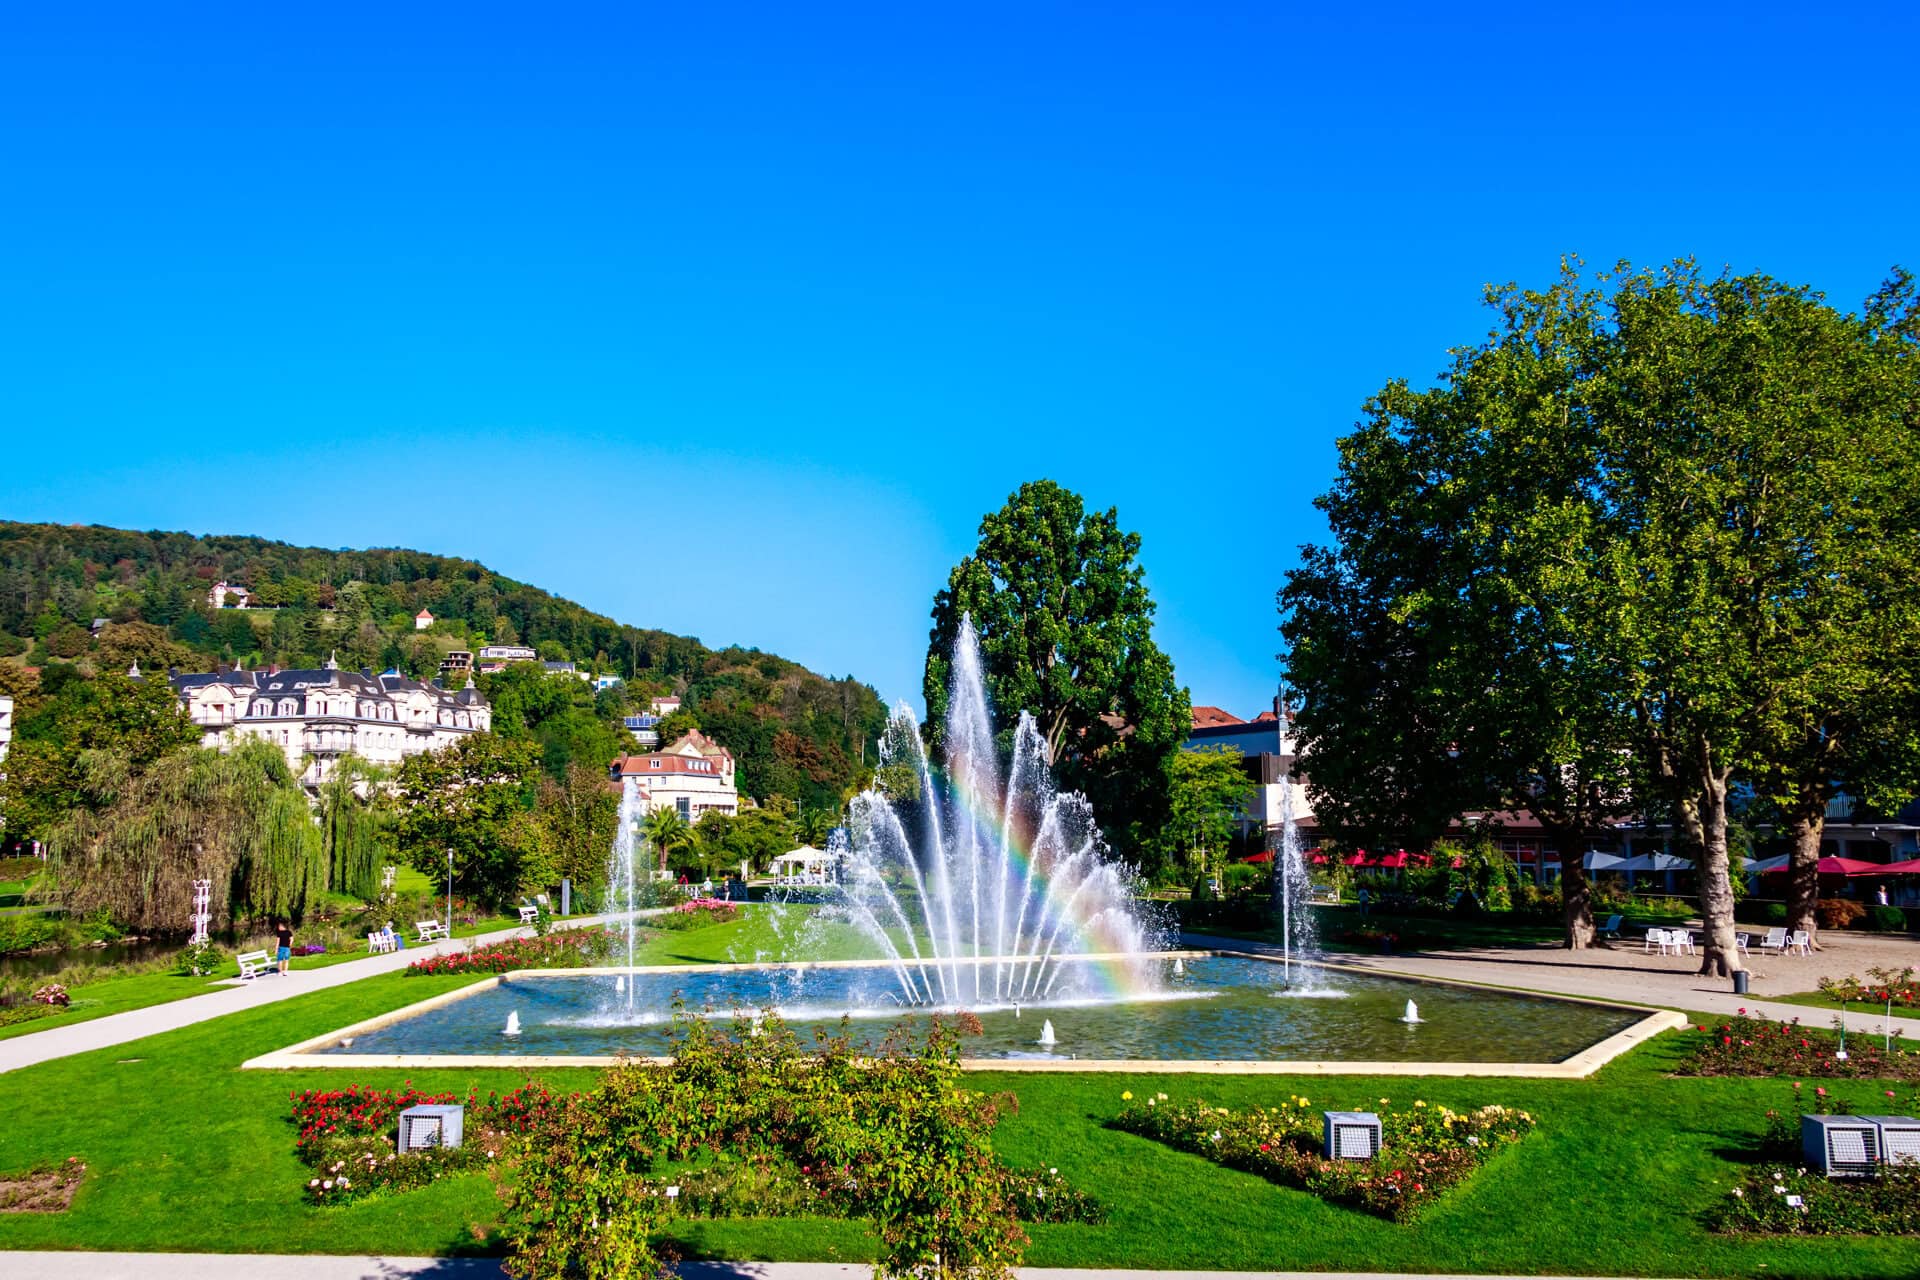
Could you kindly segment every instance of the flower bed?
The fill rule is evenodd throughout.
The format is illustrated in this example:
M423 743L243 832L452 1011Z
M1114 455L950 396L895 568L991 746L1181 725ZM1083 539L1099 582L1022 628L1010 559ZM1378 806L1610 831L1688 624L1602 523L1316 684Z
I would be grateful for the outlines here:
M422 1186L447 1173L464 1171L498 1158L509 1135L524 1133L556 1104L551 1094L543 1087L531 1082L504 1096L491 1093L483 1100L475 1090L463 1100L453 1093L429 1094L407 1087L396 1092L355 1086L340 1090L308 1090L291 1093L292 1118L298 1130L295 1152L314 1172L306 1187L307 1198L319 1204L345 1203L387 1190L407 1190ZM398 1113L410 1106L458 1102L466 1107L464 1143L460 1148L401 1153L395 1151Z
M518 969L584 967L601 958L611 936L603 929L581 929L554 933L541 937L517 937L445 954L424 957L411 963L404 972L413 976L503 973Z
M1846 1058L1839 1057L1838 1035L1802 1027L1798 1021L1775 1022L1749 1017L1742 1009L1740 1015L1713 1027L1698 1025L1689 1034L1697 1038L1697 1044L1679 1068L1679 1074L1696 1076L1759 1077L1795 1076L1828 1079L1880 1079L1920 1081L1920 1055L1907 1049L1896 1032L1889 1050L1882 1036L1857 1033L1849 1039Z
M1912 966L1897 971L1890 968L1869 968L1867 981L1851 975L1841 979L1821 979L1818 985L1822 994L1833 1000L1851 1003L1876 1004L1908 1009L1920 1008L1920 982Z
M737 1020L730 1034L699 1019L686 1020L670 1066L617 1066L592 1093L555 1096L533 1082L503 1097L468 1094L462 1148L408 1153L394 1151L395 1118L407 1106L458 1101L452 1094L355 1088L290 1094L298 1154L312 1172L304 1194L318 1204L339 1204L507 1161L509 1268L515 1275L661 1275L664 1263L651 1242L663 1222L693 1216L833 1216L873 1220L887 1275L923 1274L939 1264L959 1273L1006 1274L1024 1242L1019 1222L1099 1222L1102 1211L1053 1169L1015 1170L998 1161L987 1139L1008 1098L990 1098L962 1088L956 1035L937 1021L923 1044L895 1038L879 1054L855 1054L844 1036L806 1052L777 1016Z
M671 911L647 919L644 924L649 928L669 930L684 930L731 923L739 918L740 912L738 904L712 899L695 899L678 905Z
M1852 1102L1832 1097L1823 1086L1809 1090L1796 1081L1788 1111L1769 1110L1761 1152L1763 1163L1741 1179L1707 1216L1713 1230L1731 1233L1806 1235L1860 1234L1865 1235L1920 1234L1920 1167L1898 1167L1875 1177L1828 1178L1801 1164L1800 1114L1851 1113ZM1894 1090L1885 1090L1866 1106L1870 1112L1913 1114L1920 1108L1920 1094L1902 1103Z
M1113 1123L1116 1127L1295 1188L1399 1222L1409 1221L1448 1189L1466 1179L1494 1153L1531 1133L1535 1123L1527 1112L1494 1105L1463 1113L1419 1102L1395 1111L1384 1097L1374 1109L1382 1124L1382 1152L1368 1161L1323 1158L1323 1118L1306 1097L1294 1097L1284 1106L1243 1111L1211 1106L1201 1100L1171 1104L1162 1092L1139 1106L1127 1106Z

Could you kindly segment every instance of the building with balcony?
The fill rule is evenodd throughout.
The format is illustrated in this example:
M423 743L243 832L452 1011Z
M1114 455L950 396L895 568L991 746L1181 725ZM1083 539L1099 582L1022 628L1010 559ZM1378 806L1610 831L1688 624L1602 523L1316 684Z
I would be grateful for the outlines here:
M624 755L615 759L609 772L616 782L632 777L638 784L645 813L671 807L691 824L708 812L718 811L735 817L739 810L734 760L725 749L696 731L684 735L662 751L639 755Z
M172 675L170 682L192 721L203 729L203 746L224 748L249 737L270 742L284 750L289 765L309 787L327 780L341 756L351 753L376 764L395 765L409 757L448 746L466 735L490 730L490 707L470 681L460 691L413 680L392 670L377 676L369 670L342 670L331 659L322 669L247 671L237 667L216 672Z

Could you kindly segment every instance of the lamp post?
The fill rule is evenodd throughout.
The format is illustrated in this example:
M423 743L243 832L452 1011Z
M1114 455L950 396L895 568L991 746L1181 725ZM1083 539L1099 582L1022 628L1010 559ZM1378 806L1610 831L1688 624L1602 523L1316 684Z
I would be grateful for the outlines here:
M454 850L450 845L446 850L448 870L447 897L447 914L446 918L447 936L451 938L454 867Z

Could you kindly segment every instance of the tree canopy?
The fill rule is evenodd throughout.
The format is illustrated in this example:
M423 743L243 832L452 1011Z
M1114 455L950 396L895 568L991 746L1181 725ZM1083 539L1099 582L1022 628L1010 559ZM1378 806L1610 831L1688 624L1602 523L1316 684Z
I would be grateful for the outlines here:
M944 727L952 656L962 617L970 615L981 647L985 680L1000 739L1007 744L1021 710L1033 713L1061 786L1086 793L1115 847L1136 858L1164 855L1168 764L1191 728L1188 693L1175 682L1173 666L1152 638L1153 602L1145 584L1138 535L1121 529L1117 510L1089 511L1081 497L1050 480L1024 483L1003 508L982 518L976 550L957 565L935 600L924 681L930 743L937 744Z
M1621 268L1590 286L1570 266L1547 291L1490 290L1499 323L1484 344L1458 352L1442 384L1422 393L1395 382L1370 401L1362 427L1342 443L1341 479L1323 500L1336 541L1309 549L1281 595L1291 679L1305 697L1298 729L1318 812L1353 829L1394 827L1421 836L1474 809L1531 808L1562 836L1570 946L1590 937L1577 852L1584 835L1629 813L1670 826L1679 850L1696 858L1709 934L1702 967L1735 968L1727 846L1733 785L1830 785L1850 768L1884 790L1912 794L1913 650L1920 632L1920 419L1915 372L1916 311L1911 280L1898 274L1857 314L1840 314L1812 292L1757 275L1708 277L1685 261L1656 272Z

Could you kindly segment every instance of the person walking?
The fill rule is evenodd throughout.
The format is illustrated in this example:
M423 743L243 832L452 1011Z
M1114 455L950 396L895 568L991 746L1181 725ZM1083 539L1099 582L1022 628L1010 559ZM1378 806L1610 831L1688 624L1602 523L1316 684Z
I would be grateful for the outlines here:
M277 942L277 952L278 970L283 975L289 973L293 932L289 918L280 917L275 926L275 931Z

